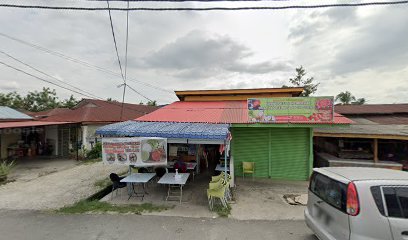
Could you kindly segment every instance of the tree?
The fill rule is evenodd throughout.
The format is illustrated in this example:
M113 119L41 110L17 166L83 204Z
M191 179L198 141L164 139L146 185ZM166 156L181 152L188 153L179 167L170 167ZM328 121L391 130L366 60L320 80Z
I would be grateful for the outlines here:
M155 100L149 100L147 103L148 106L157 106L157 101Z
M35 112L47 110L55 108L60 106L56 93L55 89L51 90L48 88L43 87L42 91L40 92L36 91L32 92L29 92L24 99L24 109Z
M317 91L317 87L318 87L320 83L314 83L314 77L306 78L307 79L304 78L307 73L303 66L298 67L300 68L296 68L296 75L294 78L290 78L289 81L292 86L299 87L303 87L304 89L300 96L309 96L313 94ZM283 87L289 87L284 85Z
M340 102L343 105L348 105L352 103L352 102L356 100L356 98L350 93L352 92L346 91L345 92L341 92L336 96L335 100Z
M366 99L364 98L358 98L356 101L352 102L352 104L357 105L362 105L366 103Z
M60 107L68 108L72 108L76 106L77 105L79 101L72 96L74 95L71 95L69 99L65 99L64 101L60 103Z
M0 93L0 106L7 106L12 108L17 109L25 110L35 112L47 110L59 107L64 107L71 108L75 106L79 101L72 95L67 99L60 101L54 89L47 88L43 87L42 91L34 91L28 92L26 96L22 96L16 92Z
M14 92L10 92L6 94L2 93L0 93L0 106L7 106L16 109L23 109L24 101L24 100L15 90Z

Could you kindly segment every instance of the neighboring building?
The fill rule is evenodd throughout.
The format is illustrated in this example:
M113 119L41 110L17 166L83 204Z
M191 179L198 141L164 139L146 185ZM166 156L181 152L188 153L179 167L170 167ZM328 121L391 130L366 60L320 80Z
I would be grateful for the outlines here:
M151 113L138 118L135 120L146 122L172 122L191 123L230 124L230 130L232 134L231 159L232 174L242 176L242 162L246 161L255 162L255 176L259 177L276 179L307 180L312 170L313 158L313 128L325 126L330 128L336 125L348 126L351 121L339 114L335 114L334 121L327 124L307 122L263 123L249 123L247 98L298 97L302 92L304 88L267 88L265 89L212 90L190 91L179 91L175 92L180 101L168 105Z
M156 110L160 107L125 103L122 111L122 103L111 101L107 101L91 99L82 99L74 108L70 109L59 108L44 112L34 113L37 118L41 118L42 121L63 122L70 122L71 126L61 126L58 128L59 144L63 152L67 152L74 148L73 144L79 144L81 147L89 150L99 140L95 134L97 128L108 124L137 118Z
M366 104L364 105L335 105L335 112L343 115L355 122L348 128L319 128L314 131L315 138L314 140L317 152L317 166L366 166L383 167L408 170L408 104Z
M50 122L38 121L28 115L7 107L0 107L0 159L13 158L13 159L28 156L35 156L39 154L56 155L57 151L56 147L57 137L50 129L55 127L60 124L66 124L66 122Z

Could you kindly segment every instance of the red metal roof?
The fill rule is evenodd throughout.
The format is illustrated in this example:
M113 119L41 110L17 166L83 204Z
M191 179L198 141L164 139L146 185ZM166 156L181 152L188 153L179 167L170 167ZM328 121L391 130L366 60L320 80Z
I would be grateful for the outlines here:
M117 122L135 119L153 111L154 111L160 108L156 106L152 106L133 104L125 103L124 106L123 116L121 120L122 103L116 102L108 101L89 99L83 99L76 107L70 110L61 111L60 113L57 113L41 120L46 121L52 121L56 122L63 121L87 123L92 122Z
M187 122L210 123L248 123L247 105L247 101L214 101L212 102L175 102L159 109L151 113L138 118L135 120L142 121L176 122ZM353 122L351 120L339 114L335 114L334 122L329 124L349 124ZM298 124L323 124L318 122L291 122Z
M12 128L29 127L40 126L53 125L66 124L70 122L57 122L39 121L21 121L17 122L13 121L15 122L0 122L0 129L7 128Z
M408 104L365 104L361 105L336 105L334 110L338 113L346 115L372 114L374 115L389 114L404 113L408 113Z

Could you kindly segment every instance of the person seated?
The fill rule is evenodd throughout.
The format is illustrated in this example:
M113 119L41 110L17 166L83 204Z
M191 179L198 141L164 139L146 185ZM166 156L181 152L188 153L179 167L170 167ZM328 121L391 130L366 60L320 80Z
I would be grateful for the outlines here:
M184 162L180 159L179 159L175 162L174 167L174 169L178 169L178 172L181 173L186 173L187 171L187 166L185 162Z

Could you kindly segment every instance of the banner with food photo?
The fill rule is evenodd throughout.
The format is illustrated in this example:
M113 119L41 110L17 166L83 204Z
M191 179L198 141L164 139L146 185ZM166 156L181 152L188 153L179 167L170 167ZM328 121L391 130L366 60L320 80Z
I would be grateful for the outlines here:
M167 165L167 139L163 138L139 138L134 137L130 138L102 138L102 157L104 164L109 164L132 165L138 167L143 167L163 165Z
M248 122L272 123L274 122L278 123L287 122L294 123L298 122L302 123L315 122L329 123L333 122L334 116L333 108L334 98L332 97L279 97L275 98L251 98L247 100L248 112Z

